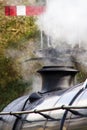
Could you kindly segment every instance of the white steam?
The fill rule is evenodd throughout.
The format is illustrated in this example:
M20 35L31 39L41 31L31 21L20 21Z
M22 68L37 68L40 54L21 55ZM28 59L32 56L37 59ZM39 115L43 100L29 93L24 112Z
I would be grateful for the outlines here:
M80 45L84 43L86 46L87 40L87 0L48 0L46 8L46 12L41 16L39 17L38 24L41 30L42 30L48 35L52 37L52 39L57 40L64 43L65 42L74 46L76 44L80 44Z

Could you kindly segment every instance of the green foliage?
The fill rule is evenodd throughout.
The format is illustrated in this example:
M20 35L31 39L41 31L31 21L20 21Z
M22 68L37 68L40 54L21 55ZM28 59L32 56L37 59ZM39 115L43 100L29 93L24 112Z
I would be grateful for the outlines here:
M15 67L14 69L13 63L15 63L11 60L13 59L7 58L3 56L2 58L1 56L0 63L0 69L1 67L0 72L0 87L4 87L5 88L9 82L16 81L14 80L20 79L20 75L17 69Z
M34 18L32 17L5 17L1 19L0 26L0 33L1 31L0 36L0 44L1 44L6 47L10 46L10 43L14 42L12 43L14 44L18 44L18 40L19 41L24 38L27 37L25 38L29 39L36 36L36 35L38 31L36 25L34 23Z
M77 75L77 80L78 82L82 82L86 80L85 79L87 78L87 73L81 72L80 71Z
M19 41L24 38L26 37L28 39L32 38L37 36L38 32L38 29L35 23L36 17L31 17L21 16L13 17L5 16L4 13L4 5L0 3L1 4L0 7L0 48L1 46L1 45L5 47L8 47L10 42L11 44L12 42L16 44L18 44L18 40Z
M3 56L2 58L1 56L0 63L0 69L1 67L0 72L0 109L1 111L3 107L4 107L10 102L16 98L24 94L27 88L28 88L28 92L31 88L31 86L30 88L32 81L29 81L31 80L25 82L22 78L21 74L20 73L21 70L20 69L18 66L16 67L14 60L10 58L7 58ZM15 68L14 66L15 64Z
M12 101L16 98L20 96L22 96L26 89L27 87L28 89L28 90L32 88L28 86L30 86L32 82L31 81L29 82L23 82L23 80L22 79L18 80L19 79L12 81L7 84L7 87L3 88L4 87L0 87L0 110L2 110L8 103Z
M21 70L20 66L17 61L16 56L15 58L11 57L7 57L6 53L7 49L11 48L22 51L25 49L25 44L24 46L23 42L28 41L26 44L34 38L34 40L37 36L39 32L37 26L35 24L35 19L37 18L31 17L12 17L8 17L4 15L4 4L2 3L0 3L0 110L7 104L13 100L14 99L20 96L26 91L26 87L29 87L30 89L31 81L27 82L29 81L24 82L21 74ZM33 51L33 48L36 46L33 46L32 49ZM29 51L31 52L30 49ZM31 47L30 48L31 50Z

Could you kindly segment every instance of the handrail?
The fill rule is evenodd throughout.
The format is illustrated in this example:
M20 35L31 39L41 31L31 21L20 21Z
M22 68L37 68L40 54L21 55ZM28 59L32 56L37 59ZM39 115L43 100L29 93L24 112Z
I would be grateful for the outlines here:
M14 111L6 112L0 112L0 115L11 115L20 114L18 115L23 114L27 114L36 113L36 114L40 112L45 112L58 110L63 109L64 110L77 109L87 109L87 106L67 106L63 105L58 107L53 108L43 109L38 110L34 109L36 110L23 111L19 111L13 112Z

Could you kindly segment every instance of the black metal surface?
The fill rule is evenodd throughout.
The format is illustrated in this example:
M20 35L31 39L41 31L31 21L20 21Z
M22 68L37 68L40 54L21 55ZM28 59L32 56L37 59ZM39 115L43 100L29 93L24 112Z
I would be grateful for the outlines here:
M67 88L68 88L74 85L74 80L75 76L78 71L72 68L68 67L65 67L61 66L63 67L57 66L48 66L44 67L37 72L40 73L42 77L42 91L46 92L47 91L51 91L57 89L61 90Z
M22 110L23 107L26 100L27 100L28 96L25 96L21 97L15 100L7 106L4 108L3 112L17 111ZM0 117L4 119L0 121L0 130L12 130L15 122L17 118L17 117L10 115L5 115Z
M82 122L82 125L81 128L87 129L87 120L84 121L84 115L87 115L87 107L86 109L87 103L87 94L85 87L86 89L87 82L83 83L85 84L82 83L76 86L72 86L74 85L74 79L75 75L78 71L70 67L56 66L46 66L48 67L43 67L42 69L38 71L41 74L42 78L42 91L33 93L29 96L29 95L24 96L14 101L7 106L3 111L3 112L7 112L7 115L1 115L0 118L0 130L60 130L60 126L61 128L61 130L78 130L78 128L81 130L77 122L76 124L76 120L80 120L80 125ZM79 104L83 104L79 108L77 105L79 101ZM84 111L84 113L81 113L80 109L81 108L82 111ZM75 104L74 106L70 106L68 105L72 105ZM59 123L62 121L63 119L63 123ZM53 110L51 110L55 108L57 109ZM82 127L83 125L83 123L85 127ZM31 111L31 114L28 112ZM75 111L73 110L75 107ZM81 90L84 90L84 92L82 91ZM74 117L72 116L73 114L74 116ZM87 117L85 117L86 119L87 119ZM73 126L72 127L72 128L69 127ZM84 95L85 93L85 97ZM82 98L83 96L83 100ZM85 103L85 107L84 105ZM71 109L72 107L72 111ZM25 110L25 114L24 112ZM75 123L74 121L75 119ZM74 127L75 125L75 129Z
M79 90L77 94L76 92L76 94L73 98L69 104L70 105L74 104L73 103L74 101L75 103L75 101L78 97L84 90L84 88L83 88ZM68 111L67 109L63 115L63 116L61 120L60 126L60 130L63 130L64 122L66 118Z

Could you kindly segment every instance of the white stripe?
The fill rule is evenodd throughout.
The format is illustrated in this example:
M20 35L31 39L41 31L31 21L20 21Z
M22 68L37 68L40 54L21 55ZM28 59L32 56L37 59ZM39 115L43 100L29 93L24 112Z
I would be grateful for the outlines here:
M26 14L26 7L24 6L17 6L17 15L21 16L25 16Z

